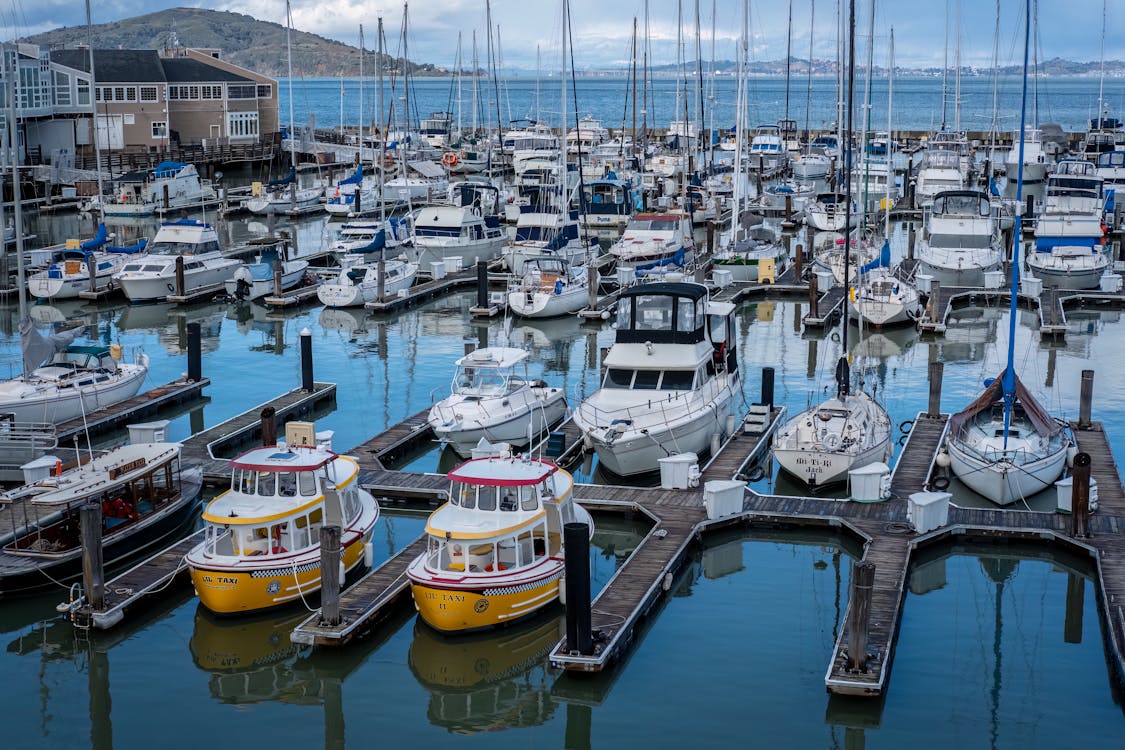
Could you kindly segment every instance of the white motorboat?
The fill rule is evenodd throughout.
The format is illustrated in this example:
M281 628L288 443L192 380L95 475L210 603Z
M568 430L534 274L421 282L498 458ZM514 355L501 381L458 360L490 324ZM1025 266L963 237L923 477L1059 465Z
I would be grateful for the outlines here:
M318 203L323 196L323 186L300 186L295 169L291 169L286 177L270 181L258 194L245 201L245 208L255 214L264 215L302 209Z
M1053 155L1048 154L1040 129L1028 127L1024 133L1023 180L1025 185L1042 183L1055 162ZM1005 162L1006 173L1014 184L1016 175L1020 166L1018 149L1014 148L1008 152ZM1013 139L1014 143L1019 141L1018 133Z
M514 315L530 318L549 318L576 312L587 306L589 299L589 289L584 268L572 266L568 261L554 256L531 257L524 262L522 274L511 282L508 293L508 306Z
M955 151L935 149L927 149L917 175L915 189L915 205L919 208L926 208L932 205L937 195L942 192L961 191L966 187L964 176L961 170L961 155Z
M959 190L938 193L927 213L923 229L916 241L916 255L923 273L930 275L943 284L961 287L982 287L985 273L1001 268L1004 256L998 224L993 214L989 198L984 192Z
M153 170L129 173L116 179L118 186L111 199L102 201L101 210L105 217L127 217L148 216L160 212L196 209L203 205L214 203L219 198L210 182L201 180L195 165L174 161L160 162Z
M97 292L107 289L112 282L113 275L121 269L126 262L143 256L147 243L143 238L130 246L107 246L106 226L101 224L95 237L80 244L77 249L61 249L48 267L29 276L27 280L27 290L33 296L40 299L59 300L77 298L81 292L90 291Z
M516 276L522 276L528 259L548 256L559 258L573 265L582 265L588 255L596 254L599 248L598 239L579 229L578 211L563 211L542 204L520 205L520 214L517 221L514 240L502 248L501 254L510 272Z
M853 319L863 325L879 328L901 324L912 323L922 314L918 290L912 283L897 278L889 269L881 267L865 274L861 274L861 279L854 293L854 302L850 309Z
M335 308L360 306L379 299L380 273L380 263L358 263L343 268L335 281L321 284L317 289L317 297L327 308ZM416 264L397 259L383 261L383 298L396 296L401 290L409 289L413 282L418 269Z
M602 387L581 404L572 417L596 452L600 465L616 475L627 476L657 471L659 459L675 454L706 452L714 435L721 435L741 391L733 304L710 300L706 286L688 282L657 282L633 286L621 292L618 300L616 340L603 361L606 369Z
M404 161L404 172L398 176L385 180L383 188L383 197L390 205L395 199L413 204L430 202L438 199L447 192L449 185L445 170L438 164L427 160L416 159Z
M527 128L511 129L505 133L502 140L501 151L510 161L513 171L517 176L527 169L529 163L538 160L557 163L560 156L560 147L559 140L550 127L544 124L530 124Z
M480 183L462 183L460 205L435 204L424 206L416 212L412 231L414 259L420 267L428 268L431 263L442 262L451 257L460 257L462 268L497 258L507 236L496 213L498 209L498 190L493 186Z
M235 269L233 277L224 281L224 287L228 295L244 300L256 300L274 294L275 290L275 273L274 262L266 257L253 263L242 263ZM304 279L309 266L308 260L280 260L280 287L283 292L298 286Z
M630 218L621 236L610 248L608 252L615 260L618 268L633 268L639 271L671 265L682 267L693 259L695 251L691 220L685 213L639 213Z
M159 301L176 292L176 272L177 258L183 258L184 280L183 294L189 294L202 289L223 284L240 264L239 260L223 257L217 235L212 226L195 220L182 219L177 221L163 223L151 243L148 254L123 266L112 278L131 302Z
M816 188L813 184L796 180L783 180L769 185L763 190L762 204L765 208L773 210L785 210L787 200L792 211L798 212L803 211L808 203L814 198Z
M787 267L789 256L787 249L781 240L781 234L779 230L762 222L745 225L749 215L744 215L742 224L735 230L729 229L723 232L719 239L718 248L713 258L714 268L730 272L732 281L759 281L759 263L766 258L774 262L775 280Z
M634 200L632 184L627 180L606 178L586 181L584 185L585 193L583 207L584 212L580 219L586 226L594 228L619 230L625 226L634 209Z
M772 174L784 170L788 165L789 160L786 146L778 126L764 125L757 128L751 142L747 160L748 168L753 171L758 171L764 174Z
M348 265L367 255L379 254L388 249L395 249L410 239L410 229L407 217L398 218L352 221L339 226L328 243L328 249L341 265Z
M427 419L438 438L462 455L467 455L482 438L491 443L505 442L515 446L524 446L562 420L566 412L565 393L527 375L527 351L509 347L484 347L458 358L450 396L434 404Z
M823 153L808 152L800 155L793 160L792 165L793 176L797 179L803 181L812 181L825 179L831 167L831 159Z
M34 328L29 319L21 328L21 337L24 348L24 375L0 382L0 413L11 413L18 422L62 423L131 398L139 392L148 373L148 356L142 353L137 354L135 364L119 363L112 356L114 350L104 345L66 345L72 338L45 340Z
M1093 163L1076 160L1062 160L1049 176L1045 204L1035 226L1035 252L1029 252L1027 262L1029 269L1047 285L1068 289L1087 289L1099 287L1101 276L1110 268L1110 257L1106 250L1105 237L1106 205L1103 180Z

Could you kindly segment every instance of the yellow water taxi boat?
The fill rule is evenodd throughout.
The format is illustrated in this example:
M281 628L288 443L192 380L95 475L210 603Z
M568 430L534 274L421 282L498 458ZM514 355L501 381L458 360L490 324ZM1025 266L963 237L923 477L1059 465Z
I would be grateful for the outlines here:
M427 521L428 547L408 568L415 604L424 621L440 631L467 631L509 623L540 610L558 597L560 580L564 572L563 523L585 522L593 532L591 516L572 499L573 476L548 462L528 457L495 457L470 460L450 472L450 501L434 512Z
M281 445L254 449L232 460L232 488L214 499L202 513L206 528L205 539L185 556L194 586L203 606L219 615L258 611L312 597L321 587L320 556L320 527L330 524L341 527L341 560L344 574L362 562L380 511L372 496L357 486L358 466L355 460L324 448Z

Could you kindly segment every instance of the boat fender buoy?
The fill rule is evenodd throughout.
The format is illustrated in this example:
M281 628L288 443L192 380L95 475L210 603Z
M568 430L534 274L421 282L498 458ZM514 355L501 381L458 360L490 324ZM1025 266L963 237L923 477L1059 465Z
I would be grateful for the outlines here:
M363 558L365 566L369 569L373 567L374 555L373 546L371 542L367 542L364 546L363 553Z
M340 588L342 591L345 587L346 568L342 559L339 563L339 582Z
M175 286L171 283L167 283L166 286L167 290L171 293L175 291Z
M950 484L950 479L945 476L940 476L933 479L932 485L936 490L941 491L947 490Z
M948 452L942 449L935 458L935 462L939 467L948 468L951 464L951 458Z

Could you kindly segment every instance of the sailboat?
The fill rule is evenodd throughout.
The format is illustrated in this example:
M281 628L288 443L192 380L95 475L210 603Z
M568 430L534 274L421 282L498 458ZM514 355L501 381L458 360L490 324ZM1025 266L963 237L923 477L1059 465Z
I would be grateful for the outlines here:
M845 313L841 318L842 355L836 365L835 377L837 388L835 396L798 414L783 425L773 437L772 449L781 468L811 486L824 486L847 479L848 472L875 462L887 460L891 455L890 420L885 409L863 390L852 392L850 368L847 356L849 298L846 293L843 301ZM854 90L854 51L855 13L853 0L849 8L849 66L847 86L847 131L850 140ZM850 209L852 189L852 169L845 173L846 204ZM849 279L851 252L843 252L843 278ZM844 237L850 237L851 211L846 208Z
M1016 212L1011 270L1008 343L1006 367L999 377L987 382L983 393L950 420L946 444L953 472L969 487L998 505L1007 505L1029 497L1053 484L1062 473L1070 441L1063 424L1051 417L1020 381L1015 372L1015 345L1020 264L1019 259L1022 215ZM1022 172L1027 93L1028 52L1030 33L1030 7L1026 7L1023 89L1021 109L1020 152L1016 197L1017 205L1022 202L1023 184Z
M47 268L31 275L27 282L28 293L40 299L58 300L77 298L83 291L103 291L111 282L113 275L122 269L126 261L140 256L146 250L147 240L143 238L129 246L108 246L109 237L105 224L100 224L95 236L80 243L77 248L60 250L55 259Z

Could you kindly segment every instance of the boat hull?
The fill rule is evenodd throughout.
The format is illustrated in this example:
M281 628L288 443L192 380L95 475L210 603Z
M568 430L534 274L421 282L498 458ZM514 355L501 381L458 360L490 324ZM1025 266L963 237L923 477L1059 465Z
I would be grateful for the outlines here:
M591 440L601 466L616 475L624 477L653 472L659 469L659 460L673 453L694 453L698 455L709 449L712 434L721 434L726 403L700 411L695 419L659 431L650 429L647 434L635 434L610 441L598 434L590 434Z
M418 613L429 626L444 632L460 632L483 629L511 623L534 614L558 599L559 585L563 571L562 558L552 558L550 572L531 583L471 589L437 588L416 582L412 584L412 595Z
M168 295L175 294L175 276L170 273L150 276L138 277L119 275L115 279L130 302L144 302L163 301ZM203 288L224 283L233 273L239 262L228 258L213 266L195 271L185 272L184 291L188 294Z
M1099 288L1101 276L1109 269L1109 263L1105 256L1088 256L1095 262L1076 267L1059 258L1040 258L1039 255L1051 255L1048 253L1030 253L1027 260L1029 268L1034 272L1035 276L1041 279L1045 288L1056 286L1061 289L1078 290Z
M1066 457L1065 444L1056 451L1036 461L1022 464L1007 462L988 463L960 447L956 441L950 439L947 443L953 473L969 488L996 504L1005 506L1030 497L1051 486L1062 473Z
M880 461L884 461L889 457L890 451L889 441L885 440L855 455L825 451L816 451L774 448L774 455L781 468L809 486L824 486L847 481L849 471Z
M0 413L13 413L15 422L44 422L59 424L92 412L121 402L134 396L140 389L148 372L147 368L136 365L122 365L120 379L108 386L101 388L92 387L57 389L52 388L42 393L22 398L7 399L0 391Z
M468 456L482 438L491 443L505 442L517 446L527 445L529 438L529 423L531 435L539 435L563 419L566 412L565 393L560 389L543 389L548 391L542 398L538 397L519 412L489 423L482 423L468 420L444 419L437 406L430 413L429 421L438 439L450 445L459 455Z

